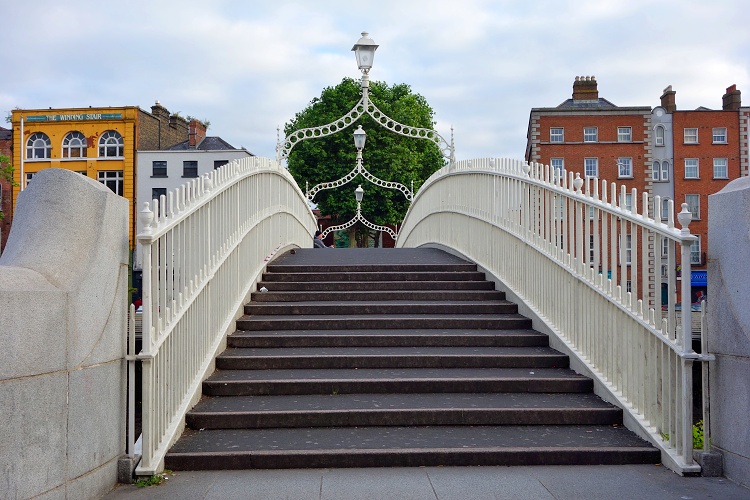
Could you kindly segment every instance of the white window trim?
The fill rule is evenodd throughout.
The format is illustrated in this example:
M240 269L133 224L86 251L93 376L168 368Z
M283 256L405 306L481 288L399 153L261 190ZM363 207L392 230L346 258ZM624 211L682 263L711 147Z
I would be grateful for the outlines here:
M727 179L729 178L728 173L728 158L714 158L713 161L713 178L716 179ZM723 176L717 176L716 173L717 164L717 160L723 160L724 163L722 167L723 167L724 171L725 172Z
M684 127L683 138L683 143L686 144L699 144L698 129L699 128L691 127L686 127L685 129ZM694 135L695 139L694 141L688 141L688 131L695 131ZM691 132L690 137L692 140L693 135Z
M701 210L700 203L700 194L694 193L685 194L685 202L688 206L688 208L692 214L692 220L700 220L700 215ZM690 196L690 199L698 201L694 204L692 204L688 201ZM690 209L693 205L696 209L695 211L691 210Z
M549 142L552 143L564 143L564 127L550 127L550 135ZM559 135L560 140L553 139L559 136L556 133L553 137L553 130L558 130L562 132Z
M583 131L584 137L583 142L588 143L594 143L598 142L598 127L594 126L590 126L588 127L584 127ZM587 129L589 130L593 130L594 132L594 139L592 140L586 138L587 133Z
M628 126L621 126L623 127L618 127L617 132L617 137L618 142L624 142L622 143L632 142L632 127ZM621 130L624 131L622 135L628 134L627 135L628 139L621 139Z
M656 125L655 130L654 142L655 146L663 147L665 144L665 137L666 133L665 129L662 125ZM661 132L661 135L658 133Z
M712 144L726 144L728 143L727 132L727 128L725 127L714 127L712 130ZM723 134L722 134L724 138L725 139L716 141L716 131L718 130L723 130Z
M621 157L617 159L618 173L618 178L626 178L631 179L634 177L633 172L633 161L632 157ZM627 165L625 164L629 164L629 174L623 174L621 168L622 170L622 165Z
M700 179L699 162L698 158L685 158L685 165L684 178L687 179ZM687 162L689 161L693 161L694 160L695 162L695 169L696 173L695 176L688 176L688 166Z
M588 157L584 158L584 175L587 177L594 177L599 178L599 166L598 157ZM586 164L587 160L594 160L596 164L595 169L596 167L596 170L595 175L590 175L587 170L586 168Z

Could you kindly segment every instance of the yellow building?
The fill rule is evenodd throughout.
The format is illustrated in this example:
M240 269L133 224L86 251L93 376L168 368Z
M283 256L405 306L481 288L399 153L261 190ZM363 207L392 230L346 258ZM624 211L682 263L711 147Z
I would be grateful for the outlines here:
M14 197L31 182L35 173L47 168L63 168L78 172L101 182L130 201L130 247L134 248L135 225L137 210L135 198L137 169L135 152L139 149L155 150L166 149L188 139L188 121L177 115L173 115L157 102L149 113L135 106L98 108L18 109L12 111L15 180L19 184L14 189Z

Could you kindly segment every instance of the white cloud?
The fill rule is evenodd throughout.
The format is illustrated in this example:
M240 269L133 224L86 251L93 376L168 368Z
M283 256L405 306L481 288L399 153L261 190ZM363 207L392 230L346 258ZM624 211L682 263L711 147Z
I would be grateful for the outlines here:
M377 4L336 0L266 2L174 0L135 0L118 4L81 0L74 7L51 0L38 0L31 3L13 2L2 8L8 49L0 53L0 65L5 73L0 109L81 106L138 105L147 110L157 99L170 110L212 121L210 132L263 156L274 156L277 131L325 87L338 84L344 77L359 77L351 47L365 30L380 44L371 77L391 83L407 83L435 109L438 131L448 139L454 125L458 158L501 156L523 157L530 107L553 107L570 97L576 75L597 75L600 95L622 106L655 106L664 87L673 84L680 109L693 109L701 105L719 109L724 89L732 84L750 94L750 35L741 19L746 8L744 0L660 0L519 1L378 0Z

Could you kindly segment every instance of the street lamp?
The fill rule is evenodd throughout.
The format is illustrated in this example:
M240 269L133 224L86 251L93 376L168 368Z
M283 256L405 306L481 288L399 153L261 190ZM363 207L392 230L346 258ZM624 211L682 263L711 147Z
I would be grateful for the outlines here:
M361 32L362 36L353 47L351 50L355 52L358 67L363 74L363 75L367 75L372 66L374 58L374 54L378 47L378 45L369 37L369 33L365 32Z
M366 133L363 129L361 125L359 125L356 131L353 133L355 146L358 151L360 151L364 148L366 140Z
M364 191L360 184L357 188L356 190L355 188L355 197L358 205L362 202Z

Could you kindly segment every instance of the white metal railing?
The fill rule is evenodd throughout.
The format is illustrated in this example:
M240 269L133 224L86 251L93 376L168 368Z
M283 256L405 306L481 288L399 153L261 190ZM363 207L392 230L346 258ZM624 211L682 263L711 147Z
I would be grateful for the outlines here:
M692 459L693 394L692 361L703 361L706 381L708 356L704 338L702 354L696 354L692 349L690 276L691 244L697 239L687 230L691 217L685 204L678 217L683 229L675 228L673 201L669 201L669 215L664 222L659 211L651 215L650 206L661 207L660 197L650 200L648 195L591 178L584 180L570 172L558 172L549 166L504 159L460 161L437 172L421 186L399 232L397 247L440 245L460 253L489 271L526 305L554 333L589 370L631 418L636 431L662 449L662 462L681 473L701 470ZM665 306L661 307L661 282L666 283L669 297ZM677 272L678 261L681 265L681 277Z
M165 453L182 432L185 414L200 395L201 382L209 373L216 355L223 346L252 288L274 254L290 247L309 246L317 222L304 195L290 174L274 160L250 157L234 161L144 206L138 216L144 230L137 237L142 257L143 272L142 351L135 358L142 362L142 459L136 470L136 475L150 475L162 470Z

